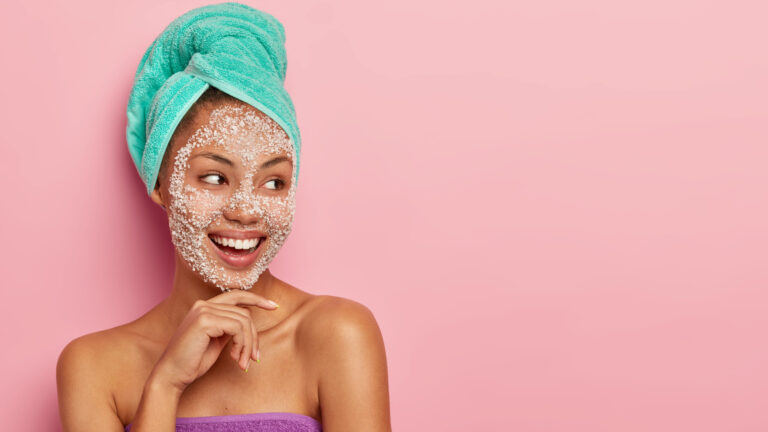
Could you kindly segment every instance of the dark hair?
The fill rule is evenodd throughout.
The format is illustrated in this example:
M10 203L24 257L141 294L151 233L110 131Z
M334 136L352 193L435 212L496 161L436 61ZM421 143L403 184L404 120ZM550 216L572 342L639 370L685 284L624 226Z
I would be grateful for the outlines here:
M171 137L165 151L161 164L159 172L158 179L165 178L166 174L168 160L171 153L172 144L179 134L186 133L192 127L197 114L202 107L211 107L222 102L239 102L238 99L212 86L209 87L190 108L179 123ZM159 181L155 185L156 189L159 185Z

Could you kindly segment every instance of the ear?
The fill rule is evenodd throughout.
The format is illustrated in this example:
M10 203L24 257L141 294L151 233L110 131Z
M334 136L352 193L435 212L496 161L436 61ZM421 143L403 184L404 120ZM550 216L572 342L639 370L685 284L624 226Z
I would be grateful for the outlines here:
M166 208L165 207L159 185L159 181L155 187L151 194L151 197L152 201L164 208Z

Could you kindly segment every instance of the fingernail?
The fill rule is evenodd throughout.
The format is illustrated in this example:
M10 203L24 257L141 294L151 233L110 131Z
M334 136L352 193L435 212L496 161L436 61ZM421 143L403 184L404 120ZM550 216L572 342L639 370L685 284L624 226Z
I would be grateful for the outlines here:
M257 363L260 363L260 352L257 348L256 358Z
M251 363L251 361L249 358L245 371L247 373Z
M279 307L279 305L275 302L271 300L268 300L268 301L272 306Z

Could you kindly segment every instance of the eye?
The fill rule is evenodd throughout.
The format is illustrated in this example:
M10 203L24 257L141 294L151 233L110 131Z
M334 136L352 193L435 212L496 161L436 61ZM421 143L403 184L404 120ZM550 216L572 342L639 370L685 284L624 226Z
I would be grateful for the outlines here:
M283 180L279 179L273 179L266 182L265 185L269 185L269 184L273 183L277 184L273 187L267 186L268 189L279 190L277 189L282 189L285 183ZM279 187L276 185L279 184Z
M215 179L217 178L221 180L226 181L226 180L222 175L214 173L210 174L208 174L200 177L200 178L203 182L211 184L218 185L223 184ZM213 178L213 180L209 180L209 179Z

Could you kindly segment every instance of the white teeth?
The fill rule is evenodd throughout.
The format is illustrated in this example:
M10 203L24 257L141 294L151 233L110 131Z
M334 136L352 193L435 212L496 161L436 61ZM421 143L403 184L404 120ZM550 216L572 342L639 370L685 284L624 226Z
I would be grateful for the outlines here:
M217 236L213 236L213 241L221 245L232 247L236 249L250 249L258 246L260 239L238 239L226 238Z

